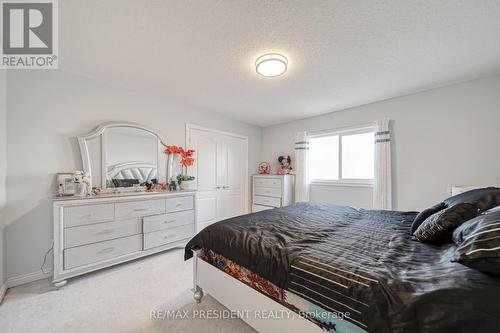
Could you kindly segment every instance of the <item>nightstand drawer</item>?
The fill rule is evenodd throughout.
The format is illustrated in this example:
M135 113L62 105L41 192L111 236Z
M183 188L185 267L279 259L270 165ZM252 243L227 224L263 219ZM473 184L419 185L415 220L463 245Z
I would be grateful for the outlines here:
M160 215L145 217L143 219L143 232L145 233L157 231L176 227L188 224L194 224L194 211L192 210L178 212Z
M264 187L277 188L281 188L282 184L281 179L277 178L271 178L259 177L255 177L254 180L254 185L257 187Z
M255 187L254 189L254 193L255 195L272 197L281 198L281 188L260 187Z
M143 200L131 202L121 202L115 204L115 214L116 218L142 217L146 216L162 214L165 213L165 199L158 200Z
M95 223L107 221L112 221L114 218L114 204L97 204L95 205L84 205L80 206L68 207L63 208L64 224L64 228Z
M273 207L281 207L281 199L279 198L275 198L262 196L254 195L253 199L253 203L255 204Z

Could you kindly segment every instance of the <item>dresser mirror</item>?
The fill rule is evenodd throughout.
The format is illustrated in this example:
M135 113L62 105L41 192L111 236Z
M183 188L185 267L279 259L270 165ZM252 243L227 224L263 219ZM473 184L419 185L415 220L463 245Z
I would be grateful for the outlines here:
M108 123L100 126L88 134L78 136L84 171L90 172L91 186L106 189L134 189L141 188L148 181L164 182L167 174L167 157L164 153L166 143L156 131L135 123Z

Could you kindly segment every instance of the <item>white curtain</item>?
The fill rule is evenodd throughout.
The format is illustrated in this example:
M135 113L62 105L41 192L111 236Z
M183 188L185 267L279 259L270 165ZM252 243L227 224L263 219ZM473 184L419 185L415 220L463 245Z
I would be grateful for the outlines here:
M295 187L295 202L309 202L309 188L308 165L309 146L307 134L306 132L299 132L296 134L295 145L295 168L296 172Z
M375 145L374 176L373 199L373 208L383 210L392 210L392 195L391 172L391 144L390 119L383 119L381 120L377 120L375 126Z

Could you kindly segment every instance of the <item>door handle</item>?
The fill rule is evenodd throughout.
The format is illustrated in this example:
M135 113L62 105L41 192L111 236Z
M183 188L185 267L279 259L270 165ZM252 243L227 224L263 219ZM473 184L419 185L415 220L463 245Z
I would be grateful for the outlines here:
M220 186L216 186L215 189L220 189L221 187Z
M230 186L223 186L224 189L230 188Z

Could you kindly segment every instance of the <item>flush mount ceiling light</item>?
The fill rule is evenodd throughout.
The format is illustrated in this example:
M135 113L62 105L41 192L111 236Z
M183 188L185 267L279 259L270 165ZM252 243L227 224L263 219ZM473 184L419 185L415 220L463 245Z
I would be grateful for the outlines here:
M282 55L275 53L271 53L260 56L255 63L257 73L265 77L274 77L282 75L287 69L288 61L286 57Z

